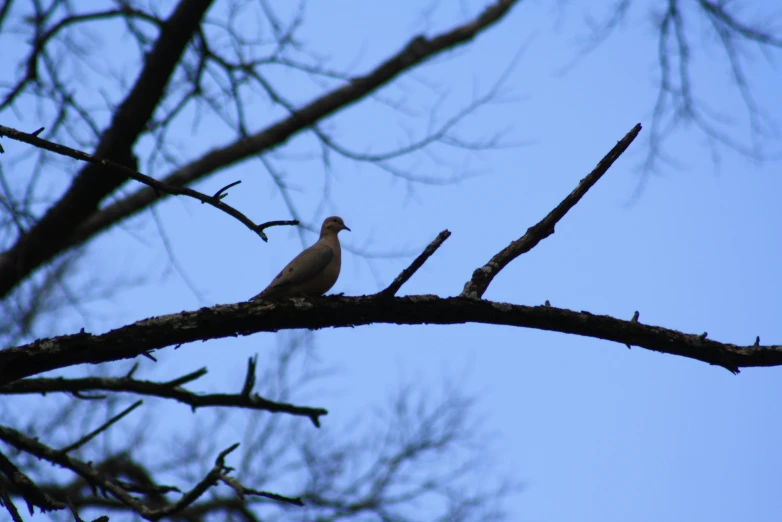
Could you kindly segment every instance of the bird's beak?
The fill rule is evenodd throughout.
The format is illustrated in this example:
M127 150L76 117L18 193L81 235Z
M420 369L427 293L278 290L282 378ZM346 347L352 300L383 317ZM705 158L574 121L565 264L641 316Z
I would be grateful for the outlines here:
M345 225L343 223L343 229L349 231L351 231L351 229Z

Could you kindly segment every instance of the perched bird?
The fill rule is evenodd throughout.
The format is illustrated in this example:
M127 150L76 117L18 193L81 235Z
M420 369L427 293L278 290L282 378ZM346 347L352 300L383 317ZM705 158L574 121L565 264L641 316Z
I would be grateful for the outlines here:
M340 217L333 216L325 219L322 225L319 240L314 244L303 251L290 262L273 280L265 290L250 300L272 300L281 298L299 296L314 297L321 296L335 284L339 275L341 266L341 248L338 238L338 233L342 230L350 230Z

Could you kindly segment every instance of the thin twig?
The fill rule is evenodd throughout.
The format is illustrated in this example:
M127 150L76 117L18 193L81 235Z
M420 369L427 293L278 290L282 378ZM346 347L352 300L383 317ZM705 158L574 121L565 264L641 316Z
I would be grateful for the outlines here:
M85 435L81 438L70 445L60 450L64 453L68 453L82 446L107 429L134 410L143 404L143 400L139 400L91 432Z
M212 197L216 199L221 200L226 196L227 196L226 191L235 186L241 184L241 179L231 183L223 187L216 192Z
M221 474L220 480L233 489L240 500L244 501L245 495L257 496L297 506L303 506L305 505L303 501L300 497L289 497L269 492L248 488L244 486L237 480L225 474Z
M233 207L221 201L221 193L237 183L232 184L222 188L215 196L210 196L184 186L174 186L138 172L126 166L111 160L97 157L81 151L40 138L35 135L0 125L0 136L5 136L11 139L23 142L48 151L92 164L98 165L148 186L159 192L171 195L178 195L190 197L212 206L222 211L238 220L251 230L259 235L263 241L269 241L264 229L274 226L289 225L294 226L300 224L295 220L279 220L256 224L242 213Z
M629 146L641 130L640 122L624 138L623 137L586 177L582 179L575 189L556 207L537 224L529 228L525 234L492 257L490 261L482 267L475 270L471 279L465 285L460 297L480 299L495 276L513 260L532 249L542 240L553 234L555 226L580 200L587 192L594 185Z
M451 234L449 230L445 230L440 233L408 267L401 272L389 286L375 295L378 297L393 297L399 290L434 253Z

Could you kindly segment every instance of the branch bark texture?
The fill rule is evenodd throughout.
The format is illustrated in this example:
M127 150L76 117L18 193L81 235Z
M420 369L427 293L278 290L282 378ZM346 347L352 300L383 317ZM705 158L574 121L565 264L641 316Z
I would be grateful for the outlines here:
M404 297L327 297L314 300L292 299L274 304L248 303L225 305L146 319L100 335L82 333L43 339L27 345L0 351L0 385L47 371L85 363L95 364L137 357L148 351L190 342L289 329L363 326L377 323L406 325L479 323L540 329L591 337L699 360L737 372L742 367L782 365L782 346L740 346L714 341L703 336L606 316L546 306L526 306L460 297L442 298L430 294Z

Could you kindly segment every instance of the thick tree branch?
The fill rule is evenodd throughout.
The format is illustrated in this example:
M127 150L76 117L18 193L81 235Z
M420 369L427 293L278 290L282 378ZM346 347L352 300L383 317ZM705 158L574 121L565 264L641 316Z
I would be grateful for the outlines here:
M107 173L114 172L148 186L160 193L186 196L210 205L237 219L252 231L258 234L264 242L269 240L263 229L273 226L288 225L298 225L299 221L291 220L280 220L257 224L235 208L222 202L226 190L240 182L240 180L218 190L213 197L189 188L181 186L172 186L113 161L101 158L40 138L36 135L26 133L0 125L0 137L4 136L61 155L101 167Z
M492 280L502 269L519 256L531 250L541 241L554 233L556 224L564 217L569 210L575 206L586 193L607 171L611 166L629 146L641 130L640 122L622 139L611 150L565 199L538 223L528 229L526 233L491 258L488 263L474 272L472 278L465 286L460 296L476 299L482 297Z
M47 371L85 363L99 363L134 358L148 351L195 341L301 328L352 327L371 324L451 324L478 323L532 328L586 336L686 357L724 367L736 373L740 367L771 366L782 365L782 345L764 346L739 346L669 329L611 317L547 306L525 306L460 297L442 298L431 295L417 295L400 298L354 297L329 297L308 300L291 299L272 304L252 302L219 306L146 319L99 335L81 333L39 340L30 344L0 351L0 385Z

